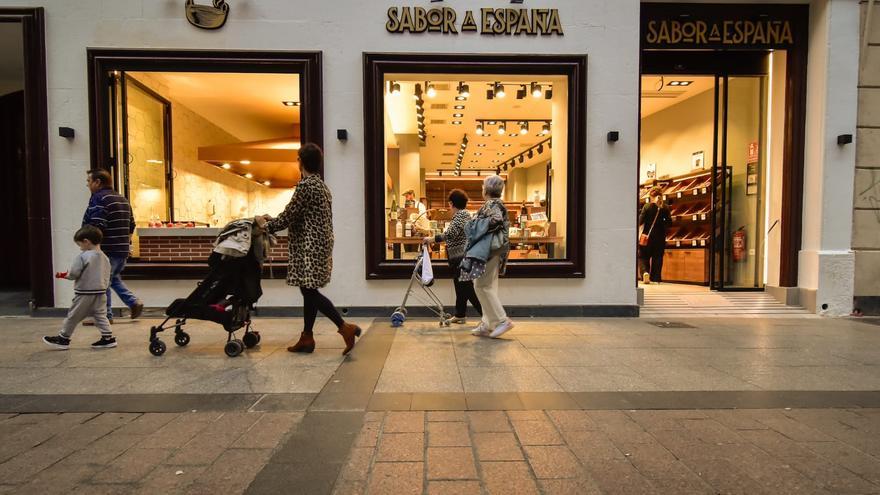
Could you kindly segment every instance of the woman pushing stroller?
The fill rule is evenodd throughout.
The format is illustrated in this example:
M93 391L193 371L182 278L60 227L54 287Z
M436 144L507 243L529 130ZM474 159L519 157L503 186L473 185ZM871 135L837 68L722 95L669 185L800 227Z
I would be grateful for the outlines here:
M345 343L344 355L351 351L362 331L357 325L345 322L331 301L318 290L329 283L332 270L332 253L334 240L331 205L332 199L330 191L319 175L323 161L323 153L319 146L309 143L299 148L298 161L302 178L285 210L276 218L267 220L266 230L271 233L288 229L289 255L287 285L299 287L304 299L304 327L298 342L288 348L289 352L313 353L316 343L312 333L318 310L329 318L336 326Z

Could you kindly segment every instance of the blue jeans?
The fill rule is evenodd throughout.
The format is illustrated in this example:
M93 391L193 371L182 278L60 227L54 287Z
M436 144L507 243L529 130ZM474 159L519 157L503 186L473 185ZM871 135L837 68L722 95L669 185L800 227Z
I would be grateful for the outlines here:
M107 254L111 265L111 269L110 286L107 290L107 314L109 319L112 319L112 309L111 296L113 290L118 296L126 306L131 307L138 301L137 297L130 291L121 279L121 274L125 267L127 255L116 255L112 254Z

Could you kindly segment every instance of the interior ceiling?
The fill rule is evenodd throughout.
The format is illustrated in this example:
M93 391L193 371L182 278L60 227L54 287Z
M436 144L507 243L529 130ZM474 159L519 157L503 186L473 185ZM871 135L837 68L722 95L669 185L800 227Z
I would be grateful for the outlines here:
M10 22L6 23L0 23L0 80L7 81L21 81L23 85L24 69L23 36L21 24L17 22Z
M467 135L469 141L462 163L462 170L473 169L492 170L523 151L545 140L550 136L540 136L541 122L530 122L529 133L519 135L519 126L511 121L504 136L497 134L498 125L487 125L483 137L475 133L477 120L552 120L552 99L534 98L529 94L522 100L516 99L516 93L522 83L527 86L532 82L539 82L545 91L552 86L555 100L566 95L567 88L565 76L481 75L468 75L466 80L454 75L418 74L386 74L386 80L401 83L401 93L397 95L386 94L386 126L390 126L395 136L386 135L387 145L396 148L396 135L417 134L416 106L413 96L416 83L422 85L425 113L426 143L420 150L421 165L428 171L454 168L463 137ZM533 159L526 158L521 165L517 160L517 167L527 167L550 160L550 150L545 145L543 154L534 153ZM505 82L505 98L487 99L487 90L494 81ZM459 82L469 85L470 96L462 102L455 99ZM434 83L437 93L432 99L425 94L425 80ZM463 105L464 109L455 109L455 105ZM452 117L461 112L462 117ZM452 121L462 121L459 126Z
M170 99L188 108L242 141L255 141L298 134L300 118L300 106L290 107L283 105L283 101L300 101L299 78L297 74L175 72L151 72L150 76L159 80L168 88ZM139 72L129 72L136 79Z
M706 91L714 89L714 77L710 76L657 75L647 75L641 77L641 119L672 106ZM668 84L674 81L692 81L688 86L672 86Z

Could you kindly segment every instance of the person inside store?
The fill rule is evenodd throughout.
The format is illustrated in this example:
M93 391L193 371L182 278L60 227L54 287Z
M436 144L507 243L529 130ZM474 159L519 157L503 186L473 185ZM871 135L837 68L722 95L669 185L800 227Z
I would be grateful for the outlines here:
M661 282L663 260L666 244L666 231L672 220L669 207L663 199L660 187L654 187L649 192L649 201L642 209L639 216L640 233L639 240L639 259L640 263L639 272L644 283L657 283Z
M344 356L351 351L362 331L357 325L345 322L332 302L318 291L329 283L332 270L332 253L334 241L331 205L332 201L331 192L319 175L323 161L323 152L317 144L304 144L297 152L301 178L290 201L282 213L275 218L267 217L266 231L273 232L288 229L289 250L287 284L299 287L304 300L303 314L304 326L298 342L287 348L289 352L312 353L316 345L313 333L314 322L319 311L331 320L336 326L345 343Z
M448 261L452 273L456 298L455 313L451 321L458 324L467 324L466 313L468 301L474 307L478 314L482 316L482 307L477 297L471 280L459 280L460 265L464 257L468 239L465 230L472 217L466 210L469 199L466 193L460 189L453 189L448 196L448 202L452 215L452 219L443 233L432 236L424 237L424 243L445 242Z
M489 175L483 182L483 195L485 202L466 229L468 240L464 258L460 266L460 281L474 281L474 289L482 309L481 323L471 332L476 336L497 338L513 328L514 324L508 317L498 295L498 276L504 273L510 248L509 235L510 222L507 211L501 199L504 187L504 181L499 175Z
M421 197L418 202L417 206L419 210L419 214L425 214L427 217L429 213L430 213L428 207L428 199L425 197Z

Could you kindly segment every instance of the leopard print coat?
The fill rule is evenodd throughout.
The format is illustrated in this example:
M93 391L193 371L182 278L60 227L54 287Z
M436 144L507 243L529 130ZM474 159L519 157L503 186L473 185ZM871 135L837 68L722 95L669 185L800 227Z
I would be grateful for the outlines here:
M267 229L272 232L288 229L289 251L287 285L317 289L326 286L330 281L332 269L332 253L334 241L331 206L332 202L331 193L321 178L315 174L302 179L298 184L290 201L282 213L268 222Z

